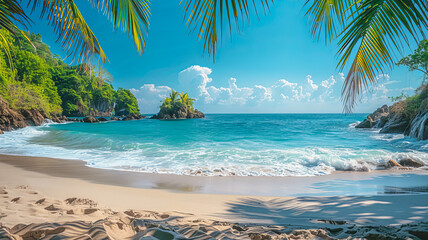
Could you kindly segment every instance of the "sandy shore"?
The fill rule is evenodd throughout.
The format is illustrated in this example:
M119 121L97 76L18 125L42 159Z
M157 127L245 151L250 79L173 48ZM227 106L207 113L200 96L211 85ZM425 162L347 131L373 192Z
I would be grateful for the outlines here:
M286 237L292 239L317 237L325 239L331 238L364 237L378 235L424 239L428 233L428 194L424 194L427 183L427 170L399 172L395 171L370 173L339 173L328 176L304 178L212 177L190 177L136 173L105 170L86 167L82 161L0 155L0 237L20 238L40 235L75 237L89 236L94 239L109 237L113 239L138 238L150 236L160 239L186 238L201 239L281 239ZM380 193L391 191L404 194L358 195L354 196L334 195L354 186L363 186L369 185ZM410 185L403 184L407 178L412 179ZM361 189L362 193L373 191ZM352 189L357 194L360 189Z

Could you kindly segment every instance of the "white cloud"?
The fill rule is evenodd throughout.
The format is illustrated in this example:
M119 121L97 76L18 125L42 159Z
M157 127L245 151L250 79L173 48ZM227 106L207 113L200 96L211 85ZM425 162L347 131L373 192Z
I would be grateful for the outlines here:
M308 111L317 112L322 111L314 106L324 106L326 112L337 112L342 110L342 104L340 100L341 89L345 74L341 73L324 80L314 79L311 75L307 75L306 78L299 81L293 81L281 79L270 85L256 84L252 86L240 86L240 82L235 78L228 79L228 86L218 86L210 76L212 72L210 68L194 65L182 71L178 74L178 83L175 83L177 91L181 91L188 92L191 97L196 99L195 106L204 111L210 111L209 109L219 112L229 108L231 113L239 110L252 111L252 109L258 109L265 112L301 112L312 106ZM132 89L140 104L140 108L145 112L156 112L162 99L167 96L171 89L169 86L156 86L153 84L146 84L138 89ZM380 75L378 78L379 82L378 86L374 88L372 93L364 96L363 102L374 102L384 101L387 97L389 90L386 86L391 83L388 75ZM325 102L332 103L326 105Z
M156 113L159 109L160 104L161 106L161 100L163 100L168 95L171 90L171 88L167 86L156 86L153 84L145 84L138 89L130 89L130 90L135 96L136 97L139 104L140 110L145 113Z

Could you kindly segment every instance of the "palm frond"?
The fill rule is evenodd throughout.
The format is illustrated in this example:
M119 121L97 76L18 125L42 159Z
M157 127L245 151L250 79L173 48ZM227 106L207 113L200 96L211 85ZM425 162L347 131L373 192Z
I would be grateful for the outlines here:
M30 24L30 20L21 7L17 0L11 0L7 1L2 1L0 4L0 29L4 29L16 36L16 32L22 32L24 36L28 39L24 33L18 29L18 27L14 24L17 23L21 25L25 28L27 28L27 25ZM0 33L0 45L1 49L3 49L11 67L13 67L11 59L12 55L12 52L10 47L12 43L9 40L4 34Z
M350 9L350 7L356 7L353 4L354 0L320 0L318 1L306 0L305 6L309 6L305 14L309 19L312 25L311 28L311 35L315 38L319 38L324 31L324 37L326 42L329 42L337 36L344 28L348 18L352 15L353 9Z
M68 57L70 57L78 64L82 62L90 62L93 56L98 56L99 60L103 63L108 60L95 35L85 21L82 15L73 0L30 0L28 6L32 5L32 11L35 11L42 4L42 8L40 18L45 18L48 20L48 24L52 26L57 36L57 42L60 42Z
M244 21L245 17L249 21L250 8L254 8L257 15L257 10L259 7L254 0L249 4L249 0L186 0L184 7L185 14L187 17L187 24L189 28L193 26L196 30L198 27L198 39L199 41L203 39L204 43L204 52L207 50L209 54L211 54L214 60L217 47L217 43L219 39L218 34L219 34L218 25L220 25L220 39L223 31L223 25L226 19L230 32L232 28L233 19L239 33L239 20ZM270 0L260 0L260 7L264 9L264 10L269 8ZM180 4L184 1L182 0Z
M337 26L341 26L340 21L346 17L344 26L341 32L337 34L339 48L338 52L339 60L337 67L341 71L350 64L349 71L345 80L342 92L342 97L345 112L351 112L363 91L368 89L376 84L377 80L377 74L382 73L392 68L396 59L393 53L400 52L401 48L405 45L409 46L411 40L418 42L425 37L424 34L428 26L428 19L427 15L428 9L425 0L358 0L351 4L342 14L336 15L334 19L331 14L325 12L325 7L316 7L325 3L325 0L309 0L312 4L309 12L313 19L324 19L321 21L313 23L316 29L324 28L327 36L334 36L334 30ZM321 32L315 31L315 35ZM337 1L331 0L332 4ZM316 17L319 15L324 17Z
M150 25L150 0L91 0L94 6L96 6L99 10L103 10L105 14L109 16L113 25L114 29L119 30L123 32L128 32L128 36L132 38L138 51L140 54L144 52L145 44L145 39L148 33Z

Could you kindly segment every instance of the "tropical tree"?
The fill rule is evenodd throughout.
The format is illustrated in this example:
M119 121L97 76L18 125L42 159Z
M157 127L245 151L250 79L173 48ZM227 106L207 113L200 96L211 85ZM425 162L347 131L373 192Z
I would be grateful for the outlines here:
M168 98L167 96L162 102L161 109L161 110L165 112L166 113L172 113L184 108L188 109L190 111L194 111L193 102L194 104L195 99L190 98L187 93L180 93L176 91L172 90L171 91Z
M194 109L193 106L193 102L194 104L195 99L190 98L187 93L183 93L183 91L180 95L179 93L180 97L180 102L182 105L187 107L192 110Z
M333 40L338 40L338 52L339 62L337 66L341 72L347 66L349 70L343 87L342 96L347 113L352 110L360 94L376 84L377 80L376 75L391 69L396 61L395 53L401 53L401 48L414 42L416 43L425 38L425 33L428 27L428 6L426 0L306 0L307 14L312 23L312 33L314 37L324 36L326 42Z
M67 56L78 62L83 62L90 61L93 56L98 56L99 60L103 63L108 59L96 37L86 22L76 5L74 0L28 0L23 6L29 8L31 12L40 11L40 19L46 20L52 27L57 36L57 42L61 43L63 48L66 52ZM109 17L114 29L126 32L133 39L138 52L143 53L145 43L145 39L149 26L149 19L150 13L149 0L88 0L92 5ZM0 13L0 27L5 29L14 34L19 31L17 25L22 27L27 28L32 22L24 11L20 1L14 0L5 0L1 2ZM9 49L10 43L0 34L0 47L5 50L9 58L12 56Z
M355 105L361 93L377 83L377 74L391 69L396 61L396 52L400 53L402 47L425 38L425 32L428 26L428 5L426 0L303 0L307 9L306 14L312 24L312 34L315 38L319 38L323 35L327 43L337 39L339 60L337 67L341 71L349 68L342 92L342 99L345 105L345 111L351 111ZM268 9L273 1L263 0L258 1L238 0L186 0L183 5L189 29L197 29L199 40L204 40L204 49L214 57L216 52L218 42L222 37L224 25L228 25L230 33L234 25L239 32L241 24L245 19L249 20L250 10L259 11ZM57 34L59 40L68 54L78 61L90 60L92 56L98 56L101 62L105 62L107 58L98 41L79 11L73 0L28 0L28 5L32 11L41 10L41 18L47 20ZM90 0L94 6L109 16L114 28L128 33L134 41L137 51L143 53L146 34L149 28L150 0ZM15 22L25 26L31 22L17 0L4 0L0 9L0 26L11 32L16 32ZM0 35L0 47L5 50L7 56L11 55L7 49L10 43Z
M401 59L397 64L398 66L402 65L403 66L407 66L409 69L409 71L419 71L423 73L423 84L426 81L428 73L428 40L424 40L419 43L418 47L414 52L414 53L407 56Z

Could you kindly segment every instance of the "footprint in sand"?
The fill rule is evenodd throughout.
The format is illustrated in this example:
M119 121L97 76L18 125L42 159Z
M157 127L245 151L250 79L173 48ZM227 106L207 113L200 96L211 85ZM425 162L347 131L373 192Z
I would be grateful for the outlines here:
M44 198L40 199L39 200L34 203L36 204L40 204L44 203L46 199Z
M15 203L19 203L18 202L20 199L20 197L15 197L17 198L13 198L11 201L11 202Z

